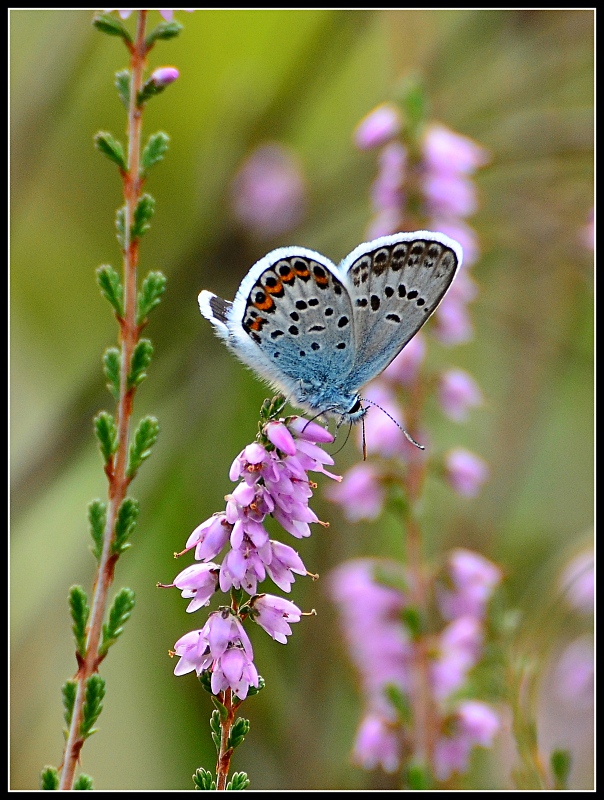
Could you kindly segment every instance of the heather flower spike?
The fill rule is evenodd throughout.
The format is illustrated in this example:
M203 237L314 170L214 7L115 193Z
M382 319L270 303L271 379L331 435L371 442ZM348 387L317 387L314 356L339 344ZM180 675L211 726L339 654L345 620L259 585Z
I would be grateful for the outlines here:
M223 606L211 613L203 626L184 635L175 643L173 655L178 657L174 671L177 676L195 672L223 712L211 722L219 753L216 787L225 789L232 748L244 738L235 731L238 724L249 729L247 720L234 721L233 713L246 698L261 689L264 684L255 664L252 646L244 625L249 618L259 625L277 642L285 645L292 632L292 624L300 621L303 611L292 601L260 590L261 584L268 578L283 591L289 592L296 576L309 574L298 552L286 543L270 538L265 523L270 515L295 539L310 536L312 524L320 521L308 504L316 484L309 478L309 471L322 472L339 481L324 468L334 461L319 445L333 442L333 436L319 424L298 416L281 417L286 398L278 395L262 404L257 439L245 446L230 465L229 478L236 485L225 497L225 509L216 513L192 530L180 555L194 551L195 562L181 571L170 585L180 589L183 597L191 600L186 612L193 613L206 607L217 593L223 592ZM209 785L214 781L202 776L200 780ZM222 554L220 563L214 560Z

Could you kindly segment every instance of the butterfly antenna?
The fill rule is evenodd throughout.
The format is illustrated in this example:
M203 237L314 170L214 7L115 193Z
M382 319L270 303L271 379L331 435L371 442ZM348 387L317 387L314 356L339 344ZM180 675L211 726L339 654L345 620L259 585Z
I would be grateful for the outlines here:
M331 454L333 456L337 455L342 450L343 450L349 438L352 428L352 423L350 423L347 435L342 445L338 450Z
M366 402L375 407L378 408L390 418L404 434L407 439L420 450L425 450L425 447L419 443L399 424L397 420L378 404L366 398L361 397L360 400ZM365 448L364 435L365 431L363 422L363 436L364 454L365 452Z
M361 419L362 425L362 444L363 460L366 461L367 459L366 436L365 433L365 422L364 415Z

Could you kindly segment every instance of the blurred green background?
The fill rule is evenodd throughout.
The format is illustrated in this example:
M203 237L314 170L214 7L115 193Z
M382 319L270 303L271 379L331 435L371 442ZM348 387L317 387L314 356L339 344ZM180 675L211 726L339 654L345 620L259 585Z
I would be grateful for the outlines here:
M131 489L142 509L133 547L119 563L115 587L133 587L138 603L124 635L102 667L108 691L98 733L83 747L82 768L100 789L191 789L191 773L216 761L207 723L212 704L191 675L176 679L167 651L184 632L201 625L206 613L186 617L180 593L155 589L187 564L172 559L196 524L223 507L230 462L253 437L265 388L218 343L197 309L196 295L204 287L230 299L250 265L275 246L297 244L320 250L336 262L361 241L370 214L368 190L376 169L375 154L355 151L350 137L356 122L412 72L424 80L434 118L483 144L493 159L477 176L482 206L471 222L478 232L483 256L471 271L481 290L471 309L477 335L471 343L447 350L433 346L435 360L470 370L488 400L463 427L444 419L433 404L428 419L438 449L462 444L490 463L492 478L476 501L464 501L434 480L425 501L427 548L434 555L457 544L475 549L504 566L509 600L534 627L555 598L555 581L564 562L591 537L593 502L593 254L580 241L593 201L593 11L204 10L176 15L186 28L178 39L155 47L149 66L177 65L182 77L144 112L144 133L166 130L172 149L147 183L158 204L152 228L141 244L141 273L160 268L168 277L167 293L146 331L157 353L135 403L135 417L154 413L162 423L158 443ZM12 10L11 22L11 723L12 789L35 789L43 764L59 764L63 742L60 685L75 669L66 596L72 583L90 587L94 564L88 549L86 511L89 500L107 493L91 421L98 409L113 409L101 370L102 352L116 341L116 322L96 286L94 271L101 262L121 268L112 220L122 196L117 171L93 149L92 136L101 129L123 138L126 117L113 89L113 74L128 64L123 44L92 29L90 11ZM349 556L401 554L400 531L391 521L351 525L321 497L322 480L312 506L331 526L294 545L320 581L297 580L290 597L319 616L304 619L285 648L253 629L256 662L268 688L243 707L252 729L232 765L248 772L253 788L388 788L392 779L350 767L348 754L360 713L355 683L326 593L328 571ZM228 204L230 180L249 149L267 139L283 142L299 155L308 185L308 212L297 230L268 241L247 236L234 223ZM476 762L468 783L476 788L508 788L514 757L510 743ZM589 735L576 755L571 784L592 786ZM340 474L359 457L351 441L335 459ZM547 729L542 740L557 743L558 732Z

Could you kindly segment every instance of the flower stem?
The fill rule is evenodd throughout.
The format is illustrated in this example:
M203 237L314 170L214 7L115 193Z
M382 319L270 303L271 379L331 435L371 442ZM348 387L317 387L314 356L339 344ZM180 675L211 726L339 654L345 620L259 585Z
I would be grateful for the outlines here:
M229 687L224 693L223 704L227 711L226 719L221 719L221 735L220 748L216 765L217 785L217 790L225 790L227 783L233 749L228 743L235 716L235 710L238 705L233 704L233 698L232 691Z
M137 19L136 40L131 49L131 84L128 120L128 168L123 174L125 207L125 234L123 254L124 316L120 321L121 355L120 393L118 404L118 446L115 456L106 469L109 482L108 492L109 500L102 552L98 568L88 631L86 653L79 661L78 670L75 677L78 685L65 748L59 790L72 789L79 754L86 738L80 733L85 695L85 684L89 677L97 671L102 658L98 653L107 601L108 591L113 580L117 555L112 552L115 524L119 507L124 499L131 479L127 472L129 432L133 401L134 389L127 386L132 353L140 332L136 319L136 306L138 239L131 240L130 232L134 211L140 195L141 183L139 172L141 137L141 110L137 105L137 98L142 85L146 51L145 41L146 11L140 10Z

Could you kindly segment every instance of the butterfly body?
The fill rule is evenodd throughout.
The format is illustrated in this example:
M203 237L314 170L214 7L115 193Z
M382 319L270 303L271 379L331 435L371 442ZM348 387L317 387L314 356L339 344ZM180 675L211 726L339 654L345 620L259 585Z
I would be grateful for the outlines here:
M421 327L442 300L461 264L462 252L459 244L445 235L426 231L394 234L359 245L337 266L320 253L301 247L284 247L272 251L254 265L243 280L232 304L205 290L198 297L201 313L213 324L215 331L235 354L274 388L284 393L291 403L314 414L331 414L343 421L358 421L366 411L361 404L359 390L387 366Z

